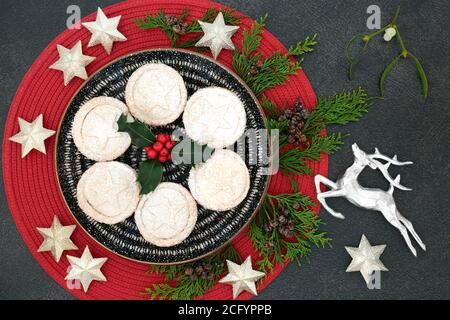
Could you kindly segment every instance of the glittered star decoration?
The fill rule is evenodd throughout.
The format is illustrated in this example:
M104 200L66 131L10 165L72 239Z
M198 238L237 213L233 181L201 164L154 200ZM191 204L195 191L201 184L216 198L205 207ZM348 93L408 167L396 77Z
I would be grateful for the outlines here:
M219 282L221 283L232 284L233 288L233 299L236 299L241 292L245 290L253 294L253 295L257 295L257 292L255 283L266 274L252 269L252 265L251 256L248 256L246 260L240 265L237 264L231 261L227 260L227 264L229 273L223 278Z
M121 17L120 16L109 18L105 15L101 8L98 8L96 19L96 21L92 22L86 22L82 25L87 28L92 34L88 47L92 47L96 45L101 44L104 48L109 55L112 51L113 43L116 41L126 41L127 39L123 34L118 31L118 27Z
M84 80L86 80L88 77L85 67L93 61L95 57L88 56L83 54L82 49L82 44L80 40L70 49L66 48L61 45L57 45L57 49L60 57L59 60L49 67L51 69L58 70L63 72L64 76L64 85L66 86L74 77L78 77Z
M384 250L386 245L371 246L365 235L363 234L358 248L350 247L344 247L353 259L345 272L357 272L359 271L362 275L366 283L369 284L374 271L389 271L383 264L380 260L380 257Z
M46 154L45 141L48 138L54 135L55 131L47 129L43 127L43 116L41 113L34 121L30 123L19 117L18 121L20 128L20 132L13 136L9 138L9 140L18 143L22 145L21 154L23 159L27 155L34 149L38 150L42 153Z
M199 23L205 35L196 43L195 47L210 47L213 56L216 60L222 49L226 49L233 50L235 47L233 43L231 38L236 32L240 28L237 26L229 26L225 24L224 18L222 12L219 12L214 22L210 23L199 21Z
M100 269L107 260L107 258L93 258L88 246L87 245L81 257L79 258L72 256L67 255L67 258L71 266L70 270L64 280L78 280L81 282L84 292L87 292L92 281L100 281L104 282L108 280L106 278L103 274Z
M68 250L75 250L79 248L74 244L70 238L72 234L76 227L76 225L63 226L60 222L57 216L55 214L52 224L50 228L37 228L38 232L44 237L44 241L38 249L38 252L43 252L50 251L52 254L56 262L59 262L63 251Z

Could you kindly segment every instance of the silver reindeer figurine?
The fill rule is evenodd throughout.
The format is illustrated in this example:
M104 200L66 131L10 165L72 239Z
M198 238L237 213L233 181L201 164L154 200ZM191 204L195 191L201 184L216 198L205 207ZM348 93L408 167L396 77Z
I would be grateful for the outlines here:
M388 222L398 229L403 237L412 253L417 257L417 252L413 246L409 237L408 230L420 246L425 251L426 247L414 229L412 223L407 219L401 215L396 206L393 196L394 189L412 190L400 184L400 174L394 180L389 174L388 169L390 165L402 166L412 164L412 162L402 162L398 161L397 156L390 158L380 153L376 147L374 154L367 154L359 148L355 142L352 147L355 159L353 164L346 170L344 174L336 183L320 175L315 176L315 185L317 193L317 199L328 212L334 216L341 219L346 218L340 213L336 212L327 205L325 199L332 197L345 197L353 204L368 209L380 211ZM371 189L362 187L358 182L358 176L366 166L380 171L390 184L390 189L386 191L379 189ZM321 193L320 185L323 184L332 190ZM378 160L388 161L384 164Z

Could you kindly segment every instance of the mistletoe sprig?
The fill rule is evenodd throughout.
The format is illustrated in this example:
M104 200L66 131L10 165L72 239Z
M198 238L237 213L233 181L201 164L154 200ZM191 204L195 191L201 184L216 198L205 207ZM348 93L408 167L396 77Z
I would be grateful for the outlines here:
M352 79L357 65L358 65L360 56L367 50L369 43L374 37L379 36L385 33L384 39L389 42L394 37L396 38L400 47L400 52L385 68L381 75L379 83L381 95L382 97L384 93L385 81L386 79L400 60L410 58L414 63L418 72L421 81L422 91L422 95L426 98L428 95L428 80L423 67L419 59L409 50L406 47L400 32L398 24L398 20L400 13L400 7L397 7L395 14L391 22L386 25L381 29L369 34L358 34L351 38L346 47L345 54L349 67L348 74L350 79ZM356 44L357 40L362 40L363 46L359 48L358 56L352 56L350 51Z

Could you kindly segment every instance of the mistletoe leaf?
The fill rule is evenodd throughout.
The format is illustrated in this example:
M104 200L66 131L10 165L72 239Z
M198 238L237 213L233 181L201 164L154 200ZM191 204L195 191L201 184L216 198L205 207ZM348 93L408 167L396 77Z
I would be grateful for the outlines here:
M127 122L127 114L122 114L117 122L118 126L118 132L127 132L130 136L133 144L139 148L143 148L152 145L156 140L156 139L150 128L145 124L136 120L133 122Z
M143 161L140 165L138 176L138 181L141 186L141 195L147 194L153 191L158 186L162 179L163 169L162 164L156 159L152 159L154 160L149 160Z
M380 80L380 88L381 96L385 95L384 94L384 87L385 81L388 76L396 65L397 65L399 60L402 56L403 55L400 55L395 58L387 65L382 74Z
M414 61L420 77L422 86L422 94L424 97L425 99L428 95L428 80L423 67L422 65L417 57L410 53L407 54L414 60L412 61Z

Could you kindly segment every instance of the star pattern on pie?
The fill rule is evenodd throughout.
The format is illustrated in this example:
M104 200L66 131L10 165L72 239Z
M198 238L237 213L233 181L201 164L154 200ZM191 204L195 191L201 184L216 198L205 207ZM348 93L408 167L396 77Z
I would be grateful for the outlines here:
M117 121L119 116L118 116L113 113L99 114L96 110L92 110L91 114L95 115L94 120L98 125L91 129L89 133L86 137L96 139L99 143L98 147L102 152L107 148L108 142L112 139L119 139L123 137L122 134L115 130L114 125Z
M166 112L168 111L170 107L168 101L169 101L168 97L172 95L173 95L173 91L176 86L177 88L177 85L173 83L168 88L167 85L162 84L165 82L158 77L157 76L155 80L153 83L154 89L152 94L150 98L150 100L156 109L157 107L161 112Z
M93 191L97 193L98 197L96 198L98 199L96 203L94 203L95 207L100 208L106 204L109 204L116 208L121 209L121 202L119 198L121 194L130 190L131 186L131 182L115 182L110 171L106 175L105 180L99 188L102 192Z
M163 195L159 200L157 204L151 203L153 204L148 205L148 209L152 217L152 224L153 230L157 230L162 228L166 229L170 229L173 231L178 231L173 228L177 225L177 219L182 212L186 209L185 202L177 202L175 196L169 199L167 195ZM160 213L163 212L169 213L165 216Z

